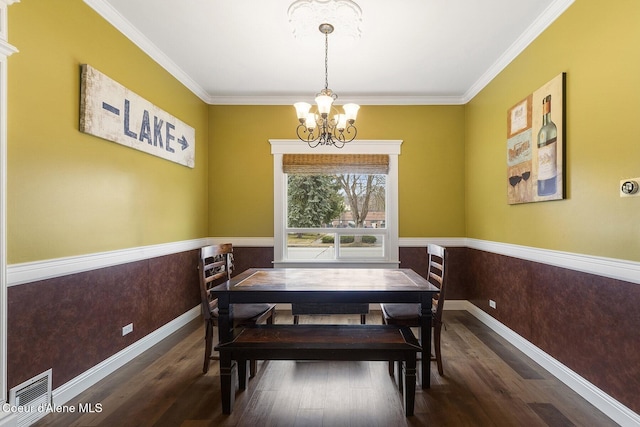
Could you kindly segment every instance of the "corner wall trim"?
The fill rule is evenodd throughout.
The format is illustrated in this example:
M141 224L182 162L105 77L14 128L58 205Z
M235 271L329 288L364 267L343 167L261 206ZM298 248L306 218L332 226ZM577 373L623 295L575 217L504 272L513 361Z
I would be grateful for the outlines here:
M173 333L193 320L200 316L200 304L187 312L149 334L102 362L52 391L52 399L54 405L63 405L81 393L138 356Z
M467 311L477 318L557 378L617 423L624 427L640 426L640 416L588 381L569 368L552 357L510 329L476 306L467 301ZM450 309L446 304L444 309Z

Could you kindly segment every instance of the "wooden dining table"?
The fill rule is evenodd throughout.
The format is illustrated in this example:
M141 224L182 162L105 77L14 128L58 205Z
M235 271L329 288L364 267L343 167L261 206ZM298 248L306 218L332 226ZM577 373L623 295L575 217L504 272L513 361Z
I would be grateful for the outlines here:
M231 279L215 287L214 291L218 298L219 318L219 340L220 344L232 341L236 333L233 327L233 304L254 303L320 303L324 304L369 303L416 303L421 305L421 333L422 352L421 365L422 371L421 382L422 388L430 388L430 373L432 298L440 290L411 269L355 268L251 268L235 276ZM221 360L220 371L231 372L234 361Z

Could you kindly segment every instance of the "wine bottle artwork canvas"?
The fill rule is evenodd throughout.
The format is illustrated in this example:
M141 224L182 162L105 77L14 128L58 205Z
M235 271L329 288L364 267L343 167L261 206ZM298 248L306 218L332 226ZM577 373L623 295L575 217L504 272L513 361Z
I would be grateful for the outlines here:
M507 199L509 204L516 204L563 199L565 195L564 159L565 151L564 125L565 111L565 73L561 73L508 110L507 121Z

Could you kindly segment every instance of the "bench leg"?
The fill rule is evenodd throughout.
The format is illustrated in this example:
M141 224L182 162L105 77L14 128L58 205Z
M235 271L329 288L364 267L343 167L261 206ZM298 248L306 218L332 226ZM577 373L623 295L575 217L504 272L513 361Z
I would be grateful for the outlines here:
M397 363L397 375L394 371L394 378L396 382L396 385L400 393L403 394L404 392L404 384L403 377L404 373L403 366L403 361L401 360L400 360L392 362L395 364Z
M225 352L221 352L220 357L220 372L221 392L222 408L223 414L231 414L235 398L235 382L237 367L236 362L230 359L228 355L222 354Z
M411 416L414 414L416 379L416 358L414 353L412 357L407 357L407 360L402 363L403 367L403 394L405 413L406 416Z
M257 361L254 359L250 361L250 378L254 378L257 372Z
M238 362L237 360L238 370L238 388L241 390L245 390L248 382L247 371L248 360L239 360Z

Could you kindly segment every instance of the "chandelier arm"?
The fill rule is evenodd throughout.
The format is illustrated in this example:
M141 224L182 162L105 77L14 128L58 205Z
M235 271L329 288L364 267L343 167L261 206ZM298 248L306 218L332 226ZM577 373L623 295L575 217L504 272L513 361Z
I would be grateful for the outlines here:
M349 136L353 130L353 136L349 137L351 138L346 139L346 142L350 142L354 140L356 137L357 133L357 129L353 124L349 124L345 130L345 131Z
M319 137L313 140L308 140L306 141L308 144L310 148L315 148L319 145L322 145L322 141Z
M321 135L319 132L318 136L314 136L314 131L309 131L309 129L303 124L299 124L297 128L296 129L296 133L299 139L306 142L312 142L319 139Z
M318 129L318 135L314 136L314 131L310 131L304 124L300 124L296 129L296 133L299 139L303 141L307 142L310 148L315 148L320 145L335 145L331 137L331 133L321 132Z
M346 143L350 142L354 140L357 134L357 128L350 123L342 132L336 129L334 130L334 134L335 138L343 143L342 146ZM353 135L350 134L353 132ZM342 147L337 147L340 148Z

